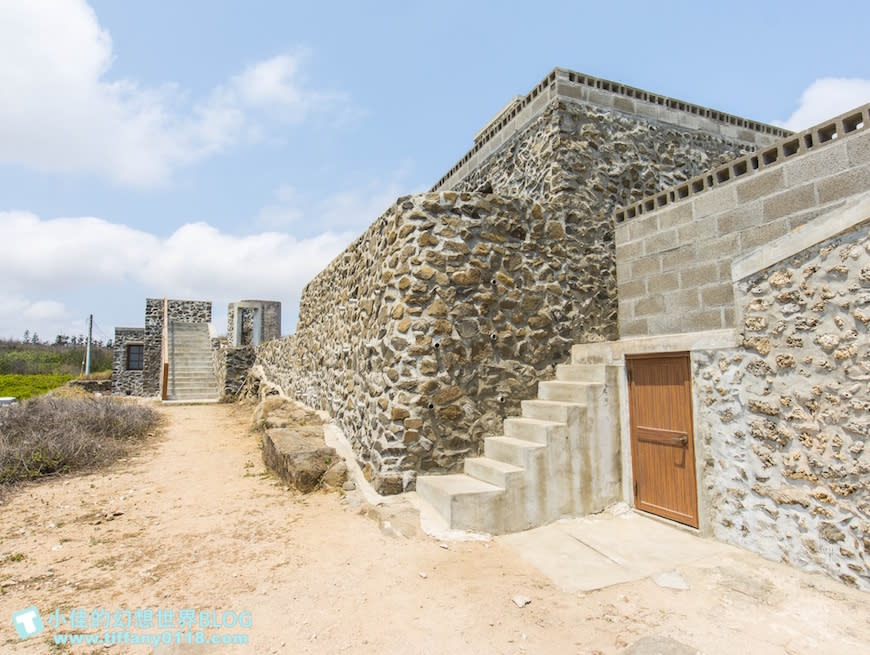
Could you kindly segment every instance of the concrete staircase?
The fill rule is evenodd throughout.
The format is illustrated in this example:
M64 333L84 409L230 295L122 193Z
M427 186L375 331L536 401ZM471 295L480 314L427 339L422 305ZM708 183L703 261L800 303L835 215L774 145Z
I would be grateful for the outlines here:
M192 323L172 322L169 327L168 337L169 375L167 400L187 402L216 401L218 397L218 390L214 372L214 365L208 323Z
M620 498L620 474L617 402L608 403L608 394L617 394L616 369L598 361L580 358L575 347L571 363L556 367L556 380L539 382L538 399L522 401L522 417L504 419L504 435L485 438L484 456L466 459L463 474L417 477L417 494L445 520L448 528L499 534L523 530L551 522L565 515L581 515L599 511Z

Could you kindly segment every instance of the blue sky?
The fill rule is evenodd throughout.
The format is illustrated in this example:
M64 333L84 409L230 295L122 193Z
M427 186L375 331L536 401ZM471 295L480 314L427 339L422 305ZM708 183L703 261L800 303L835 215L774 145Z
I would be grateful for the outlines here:
M0 0L0 234L6 235L0 303L0 338L20 337L26 328L48 340L60 333L83 334L88 313L94 313L100 338L111 337L114 326L141 326L146 295L213 299L218 329L225 330L225 302L247 298L277 299L284 304L284 333L294 332L299 295L305 284L400 195L427 189L467 151L474 135L512 96L526 93L557 65L762 121L802 128L870 100L870 64L865 51L870 6L865 3L751 2L709 3L693 2L388 2L168 1Z

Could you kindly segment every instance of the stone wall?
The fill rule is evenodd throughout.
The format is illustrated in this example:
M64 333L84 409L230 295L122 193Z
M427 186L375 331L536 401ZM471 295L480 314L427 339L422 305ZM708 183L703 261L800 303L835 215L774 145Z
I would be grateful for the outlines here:
M126 370L126 361L127 345L132 344L145 344L145 333L143 328L115 328L113 344L112 393L116 395L122 395L143 396L143 370Z
M143 395L150 396L159 395L160 391L162 368L163 308L163 298L147 298L145 310L143 390ZM175 300L171 299L167 301L167 317L170 322L174 321L188 323L210 323L212 318L212 306L210 301Z
M704 426L699 438L706 455L701 478L708 498L715 537L759 552L770 558L835 575L846 583L870 590L870 449L864 448L870 438L870 246L867 222L846 233L821 243L739 282L736 303L742 314L741 348L693 354L699 425Z
M663 193L655 194L616 214L616 248L619 303L619 331L621 337L649 336L735 327L731 264L734 259L756 250L768 242L798 230L818 216L843 204L847 197L870 189L870 128L870 108L864 107L795 135L757 153L738 158Z
M215 374L218 385L219 397L226 399L235 399L239 394L248 378L248 374L256 359L256 349L250 345L236 347L228 346L224 342L215 346L213 343L213 351L215 366Z
M480 454L484 437L500 433L503 416L518 413L520 400L534 397L538 379L552 377L554 365L567 359L571 343L616 339L616 289L612 213L616 205L688 178L746 147L723 137L556 98L533 121L458 184L461 194L449 191L401 199L309 285L303 294L297 335L258 347L258 376L294 398L329 411L350 438L369 477L383 494L412 488L418 472L457 471L466 457Z

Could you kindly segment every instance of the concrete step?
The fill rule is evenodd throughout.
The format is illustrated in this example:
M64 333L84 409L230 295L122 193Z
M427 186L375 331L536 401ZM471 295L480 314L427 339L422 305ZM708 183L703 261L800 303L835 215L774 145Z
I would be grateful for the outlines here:
M589 364L568 364L556 366L556 380L561 381L584 382L589 382L603 384L605 381L605 373L606 369L603 365Z
M538 393L539 399L544 400L571 402L586 404L588 390L593 386L604 386L586 382L550 381L539 382Z
M213 382L210 384L204 384L200 382L169 382L169 390L173 392L180 391L195 391L202 390L207 391L212 390L217 394L217 385Z
M214 380L215 376L213 371L206 371L200 372L175 369L175 371L170 370L170 378L176 380L197 381L201 381L205 382Z
M472 529L484 532L503 533L502 518L505 492L503 488L463 474L453 474L440 476L422 476L417 479L416 489L418 496L433 507L445 520L452 529Z
M504 489L522 483L525 469L514 465L485 457L467 458L464 463L464 471L466 475L475 478Z
M522 414L525 417L539 419L561 423L568 423L570 415L573 411L586 411L586 407L584 404L561 401L535 400L525 400L521 402Z
M572 346L571 359L571 364L590 364L605 365L611 362L613 356L611 346L606 342L597 343L577 344Z
M566 428L565 423L526 417L512 417L504 420L504 430L505 436L546 445L557 439L564 439Z
M521 439L505 436L489 437L484 440L484 453L486 457L527 469L536 469L540 458L546 449L545 445Z

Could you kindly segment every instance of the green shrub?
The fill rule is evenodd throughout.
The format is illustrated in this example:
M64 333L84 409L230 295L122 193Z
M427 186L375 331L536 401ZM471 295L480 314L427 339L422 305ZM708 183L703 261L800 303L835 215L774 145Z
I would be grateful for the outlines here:
M78 398L47 395L34 398L18 405L0 408L0 486L45 475L85 469L113 462L128 452L131 446L155 431L161 424L161 417L154 409L141 404L114 399L89 397Z

